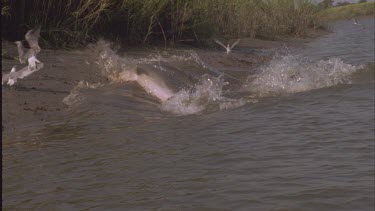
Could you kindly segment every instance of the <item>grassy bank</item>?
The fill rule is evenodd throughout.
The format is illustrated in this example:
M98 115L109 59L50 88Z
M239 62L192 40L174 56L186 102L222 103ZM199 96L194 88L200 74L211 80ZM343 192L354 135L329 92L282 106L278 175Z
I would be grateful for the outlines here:
M341 19L348 19L361 16L371 15L375 15L375 2L366 2L368 3L363 3L353 4L337 7L332 7L322 11L320 14L325 20L330 21Z
M214 37L259 37L268 39L288 35L302 37L306 35L309 28L315 28L321 25L317 6L306 0L301 0L297 8L294 4L294 0L164 0L83 0L79 1L73 0L3 0L3 7L7 8L2 16L2 37L9 40L20 39L27 29L36 25L42 25L42 41L47 45L63 47L68 46L79 46L95 40L99 37L107 38L129 44L148 44L156 42L162 42L166 45L172 45L179 42L202 44Z

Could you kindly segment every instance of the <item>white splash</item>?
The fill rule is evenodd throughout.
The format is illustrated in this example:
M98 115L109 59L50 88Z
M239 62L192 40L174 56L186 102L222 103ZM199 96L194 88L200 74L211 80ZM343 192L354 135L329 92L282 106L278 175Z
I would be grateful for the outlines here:
M168 69L164 68L162 64L180 62L192 62L188 64L198 66L198 69L204 69L218 73L215 69L205 64L194 51L186 51L175 54L171 54L167 52L163 52L155 54L151 54L147 57L139 58L121 57L112 50L109 43L102 41L95 46L99 51L99 56L97 62L102 70L102 72L112 83L137 82L147 93L156 97L161 101L161 110L180 115L184 115L193 114L209 110L221 110L234 108L245 104L252 101L241 99L231 99L222 96L222 87L226 84L221 76L217 78L207 74L202 76L199 82L192 87L175 92L165 84L165 79L159 73L164 72L168 72ZM137 72L144 68L146 63L146 69L145 74ZM155 68L155 71L151 68L147 70L147 66Z
M165 82L159 77L155 74L147 75L149 74L138 74L137 69L139 64L148 64L153 63L158 60L159 64L159 67L154 67L166 72L159 63L164 59L159 53L157 57L151 57L147 59L143 58L138 59L126 58L122 58L115 53L110 47L108 43L103 41L98 43L98 47L100 52L99 57L98 64L101 66L102 72L111 82L118 83L126 82L131 81L137 82L147 93L156 97L163 102L170 98L174 94L172 90L166 86Z
M243 105L247 102L242 99L230 99L222 96L222 89L225 83L221 76L217 78L209 75L205 74L199 82L193 88L188 90L184 89L175 94L169 99L161 104L161 109L165 111L180 115L186 115L199 113L203 111L208 110L212 108L217 110L228 109L238 107Z
M344 63L340 58L334 58L327 60L321 60L317 62L310 61L309 59L293 55L287 55L285 56L277 56L272 60L268 66L262 67L260 73L255 75L249 76L247 82L244 86L245 90L257 93L258 95L262 96L301 92L321 88L332 86L345 83L351 83L350 76L362 66L355 66Z

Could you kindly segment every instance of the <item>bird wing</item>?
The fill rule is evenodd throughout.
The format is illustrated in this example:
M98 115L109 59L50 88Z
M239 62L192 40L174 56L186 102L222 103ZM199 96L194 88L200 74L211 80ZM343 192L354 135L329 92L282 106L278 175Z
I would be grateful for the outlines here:
M21 77L24 72L28 67L29 66L25 66L25 67L18 71L13 74L12 77L17 79Z
M2 75L2 84L3 84L9 80L10 73Z
M25 63L25 55L26 49L22 46L22 42L20 41L16 41L18 42L15 42L17 46L18 56L19 54L19 59L20 63Z
M240 39L237 39L235 43L232 44L231 49L236 45L239 43Z
M37 27L28 31L25 36L26 41L28 42L31 48L38 52L40 51L40 46L39 48L38 40L40 36L41 25Z
M215 42L220 45L226 49L227 47L222 43L216 39L215 38Z
M16 66L14 66L8 74L4 74L4 76L2 78L2 84L5 82L9 81L9 79L17 78L18 77L17 73L18 73L16 70Z
M15 78L19 78L22 79L27 76L31 74L32 72L33 74L32 68L31 70L29 66L26 66L21 69L22 70L17 71L15 76L17 77Z

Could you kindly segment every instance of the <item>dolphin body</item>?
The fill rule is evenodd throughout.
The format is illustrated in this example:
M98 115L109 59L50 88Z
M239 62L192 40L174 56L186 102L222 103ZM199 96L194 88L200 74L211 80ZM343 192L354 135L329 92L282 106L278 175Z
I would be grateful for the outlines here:
M167 100L174 95L174 92L167 86L162 78L157 74L154 71L150 70L145 66L146 67L136 67L135 69L131 70L126 70L120 73L119 76L121 80L126 81L133 81L137 83L148 93L156 97L161 101L163 102Z

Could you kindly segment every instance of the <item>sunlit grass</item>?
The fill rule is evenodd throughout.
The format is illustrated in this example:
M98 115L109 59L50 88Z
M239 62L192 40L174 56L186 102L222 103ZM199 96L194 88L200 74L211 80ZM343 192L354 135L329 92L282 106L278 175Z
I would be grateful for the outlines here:
M335 7L329 8L321 12L321 16L325 19L330 21L334 20L343 19L347 19L356 17L361 16L371 15L375 15L375 2L368 2L366 3L353 4L337 7Z

